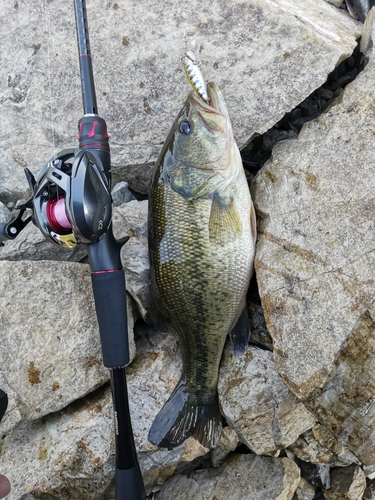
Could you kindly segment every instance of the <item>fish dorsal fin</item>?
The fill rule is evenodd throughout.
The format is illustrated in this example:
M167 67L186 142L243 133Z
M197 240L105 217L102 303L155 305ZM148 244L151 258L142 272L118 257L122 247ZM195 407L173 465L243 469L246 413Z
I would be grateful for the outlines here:
M244 353L249 343L251 330L250 331L250 326L246 307L245 306L235 326L229 336L233 352L234 352L235 356L238 356Z
M209 234L210 240L215 240L224 243L230 239L237 238L242 232L242 223L233 199L226 200L221 198L218 193L213 196L209 224Z

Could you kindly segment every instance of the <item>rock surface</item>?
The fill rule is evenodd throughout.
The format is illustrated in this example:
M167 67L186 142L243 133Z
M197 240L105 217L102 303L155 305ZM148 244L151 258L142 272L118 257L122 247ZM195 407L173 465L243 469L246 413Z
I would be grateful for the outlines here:
M283 500L291 500L298 485L300 477L299 470L295 463L287 458L270 458L251 455L232 455L219 469L203 470L193 473L189 478L182 475L176 476L167 482L161 491L158 500L203 500L207 498L215 498L219 500L242 500L247 499L268 500L272 499Z
M375 394L371 364L374 353L372 317L372 303L375 281L372 271L375 264L375 237L373 217L374 208L373 195L375 184L374 169L375 127L372 85L375 75L375 62L373 53L369 63L355 81L347 86L341 98L321 117L305 125L297 140L277 145L271 159L255 179L252 190L259 216L258 222L259 240L255 264L260 293L267 323L274 341L274 352L277 369L288 387L307 404L321 422L328 426L341 444L345 444L367 466L375 463L373 432L375 421L372 409Z
M114 465L114 442L111 392L109 387L96 392L94 396L76 402L64 409L33 422L25 422L20 425L10 434L2 437L0 442L1 454L1 472L8 477L12 485L12 490L7 499L12 500L24 499L24 494L28 494L27 500L42 498L65 500L91 500L102 497L113 477Z
M259 455L275 455L279 450L287 447L301 434L311 428L315 422L315 418L285 385L276 371L271 352L252 347L248 348L243 355L236 358L228 345L221 364L218 389L220 406L228 423L237 433L243 442L255 453Z
M129 236L129 240L123 247L121 253L122 264L125 270L126 284L127 290L136 302L139 313L144 320L148 321L148 314L150 303L149 280L150 276L148 254L147 223L148 201L131 201L114 209L113 216L114 235L118 239L125 236Z
M322 84L338 62L352 54L361 25L322 0L273 0L265 3L261 0L240 0L232 4L219 0L214 5L193 1L182 4L169 0L160 5L152 0L132 4L125 0L109 1L91 0L87 5L99 113L108 123L115 181L126 180L132 188L147 193L152 165L169 130L186 97L188 86L183 73L181 58L185 50L185 40L198 39L202 47L200 55L202 71L207 80L214 80L224 92L239 146L244 145L253 133L262 133ZM36 174L57 151L77 145L77 123L82 114L82 109L73 7L69 2L37 3L3 1L1 12L2 38L2 62L0 70L0 105L2 120L0 126L2 157L0 172L0 201L14 201L14 197L23 197L28 189L22 168L28 167Z
M313 428L302 435L289 447L298 458L306 462L310 462L314 464L324 465L328 465L332 467L344 467L354 463L359 463L358 459L345 447L340 444L337 440L323 425L316 424Z
M374 500L375 498L375 481L373 480L371 481L370 481L364 493L363 498L365 500Z
M361 500L366 487L366 481L365 476L361 468L355 465L344 468L339 468L332 471L331 476L331 485L330 490L324 490L324 496L326 500Z
M81 398L107 381L110 373L103 366L98 328L92 294L89 268L85 264L44 261L33 262L29 261L11 262L1 261L0 267L0 326L2 347L0 351L0 386L9 396L9 411L0 426L5 431L20 421L26 419L38 419L47 414L60 410L73 401ZM127 304L130 356L131 360L135 354L134 333L134 307L130 296Z
M9 412L1 425L8 427L7 416L12 421L17 413L21 419L35 419L52 412L59 410L97 388L108 380L108 372L102 365L100 343L91 289L90 273L87 265L46 261L33 262L29 261L11 262L1 261L0 266L0 325L2 347L0 351L0 387L11 394Z
M129 191L128 183L125 181L121 181L116 184L112 190L111 194L113 202L113 206L119 206L125 203L135 200L135 198L133 194Z
M301 478L299 482L295 493L293 497L293 500L314 500L316 489L315 487L310 484L303 478Z
M71 249L68 249L51 244L34 224L29 223L14 240L5 241L0 253L0 260L14 261L25 260L38 260L69 261L78 262L87 256L87 250L85 245L79 245ZM9 222L10 216L3 222Z

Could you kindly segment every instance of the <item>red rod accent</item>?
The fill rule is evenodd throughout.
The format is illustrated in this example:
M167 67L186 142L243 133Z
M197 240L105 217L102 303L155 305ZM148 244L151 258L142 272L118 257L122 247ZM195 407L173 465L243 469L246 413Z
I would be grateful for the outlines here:
M122 271L122 269L112 269L110 270L104 270L98 271L94 271L90 274L99 274L112 273Z
M95 120L92 125L92 127L89 133L88 132L88 137L93 137L95 134L95 129L98 123L98 120Z

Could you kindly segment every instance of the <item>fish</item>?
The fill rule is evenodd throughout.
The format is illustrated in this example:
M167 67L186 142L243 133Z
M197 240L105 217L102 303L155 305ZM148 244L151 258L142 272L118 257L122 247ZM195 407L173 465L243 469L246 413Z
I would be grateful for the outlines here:
M220 437L222 426L217 389L219 367L223 350L228 334L235 354L239 355L244 352L249 342L250 330L246 309L246 294L253 271L256 236L256 217L238 147L235 142L228 112L224 97L215 83L208 83L208 102L194 90L190 92L169 133L154 168L149 196L148 230L152 301L154 310L162 313L164 323L177 332L182 354L182 375L173 392L154 420L148 435L149 441L159 447L173 449L192 436L208 449L216 446Z

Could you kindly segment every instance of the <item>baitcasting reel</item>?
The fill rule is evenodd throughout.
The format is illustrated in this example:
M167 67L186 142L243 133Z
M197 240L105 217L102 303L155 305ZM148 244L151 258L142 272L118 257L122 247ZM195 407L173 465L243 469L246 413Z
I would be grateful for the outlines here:
M29 170L24 169L32 192L32 198L24 205L33 210L32 220L48 240L66 248L71 248L80 243L97 243L107 230L111 222L112 206L112 201L107 179L98 165L98 158L88 151L70 148L63 151L53 157L50 161L46 163L36 180Z

